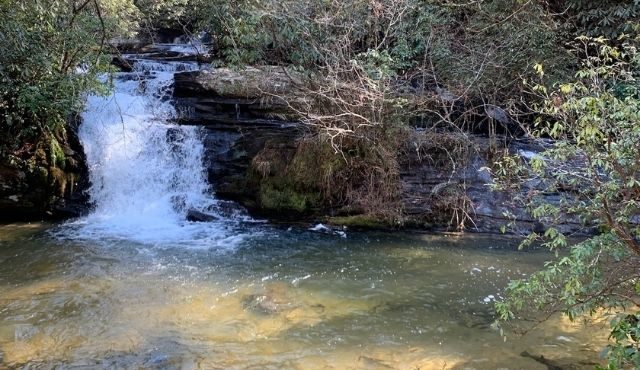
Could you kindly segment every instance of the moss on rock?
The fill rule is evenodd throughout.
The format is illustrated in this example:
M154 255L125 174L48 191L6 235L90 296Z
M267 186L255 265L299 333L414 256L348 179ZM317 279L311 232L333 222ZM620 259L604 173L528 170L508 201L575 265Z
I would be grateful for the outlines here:
M397 226L388 220L378 217L370 215L364 214L356 215L335 217L331 217L327 220L330 224L338 226L345 226L350 228L359 229L378 229L391 228Z
M65 169L66 165L66 156L62 147L59 142L55 137L51 137L50 142L50 164L61 169Z
M268 211L294 211L300 213L308 213L319 207L320 201L320 195L317 193L304 193L296 191L290 187L278 188L269 182L262 184L259 194L260 207Z

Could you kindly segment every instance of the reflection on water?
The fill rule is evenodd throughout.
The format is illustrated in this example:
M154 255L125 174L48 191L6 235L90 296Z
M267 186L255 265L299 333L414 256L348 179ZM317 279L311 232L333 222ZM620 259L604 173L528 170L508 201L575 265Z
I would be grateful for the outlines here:
M374 234L351 235L346 239L297 231L264 230L259 236L229 251L153 247L120 241L108 246L53 239L47 226L12 225L0 227L0 367L127 368L225 369L229 368L356 369L412 369L475 368L546 369L544 364L520 355L524 351L575 368L591 368L606 340L606 322L599 323L601 330L586 329L557 317L522 337L511 335L506 343L492 327L492 302L509 279L522 276L539 267L548 256L541 252L517 252L513 241L477 236L441 236Z

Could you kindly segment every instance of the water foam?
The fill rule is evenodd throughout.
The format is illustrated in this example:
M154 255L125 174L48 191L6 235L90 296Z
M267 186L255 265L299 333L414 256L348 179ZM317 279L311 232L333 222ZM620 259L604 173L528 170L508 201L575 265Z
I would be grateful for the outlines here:
M204 223L186 221L187 212L191 209L215 214L218 201L211 195L203 164L204 147L198 127L180 126L171 123L177 114L170 101L174 72L198 68L195 64L158 62L138 60L132 73L115 74L113 94L106 96L88 96L79 135L85 150L90 172L91 185L89 192L94 209L88 216L67 224L67 236L102 240L125 239L147 244L207 247L233 244L239 239L232 220Z

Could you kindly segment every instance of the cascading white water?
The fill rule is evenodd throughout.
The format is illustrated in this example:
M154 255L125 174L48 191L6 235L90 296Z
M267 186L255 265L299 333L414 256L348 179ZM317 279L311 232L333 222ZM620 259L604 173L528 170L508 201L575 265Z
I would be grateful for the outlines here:
M181 126L169 123L176 117L176 112L170 101L173 76L176 71L196 69L198 65L186 63L172 63L138 60L132 73L119 73L114 76L114 92L108 96L88 96L79 135L85 150L89 167L91 185L89 193L94 207L90 215L74 223L76 235L85 238L121 238L145 243L162 244L185 243L189 245L210 246L222 241L227 245L232 236L224 222L206 223L197 223L185 221L189 209L212 211L218 201L210 195L203 165L203 146L199 129L195 127Z
M167 44L156 44L156 47L168 50L168 51L175 52L185 55L198 55L205 56L209 54L209 48L203 41L206 37L206 33L201 33L197 35L191 35L189 36L185 35L175 38L173 43Z

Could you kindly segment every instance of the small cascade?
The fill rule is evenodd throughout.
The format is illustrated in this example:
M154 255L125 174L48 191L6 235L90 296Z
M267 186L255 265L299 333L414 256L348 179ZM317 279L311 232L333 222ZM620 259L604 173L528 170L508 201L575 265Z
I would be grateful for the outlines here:
M204 41L207 37L206 33L200 33L202 34L189 36L183 35L174 39L173 43L163 44L156 44L156 47L172 52L176 52L185 55L209 55L209 48Z
M85 150L89 167L91 185L89 192L93 208L91 214L69 225L76 237L102 239L117 238L155 244L169 244L176 243L209 247L219 244L227 244L235 238L229 228L230 220L217 215L218 202L211 194L203 165L204 148L199 127L173 125L177 113L171 103L174 72L197 69L196 63L152 61L132 58L136 61L132 72L112 75L113 91L109 96L88 96L79 135ZM214 222L188 222L187 215L194 212L207 214Z

